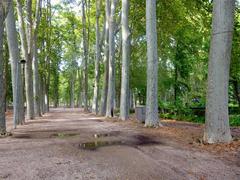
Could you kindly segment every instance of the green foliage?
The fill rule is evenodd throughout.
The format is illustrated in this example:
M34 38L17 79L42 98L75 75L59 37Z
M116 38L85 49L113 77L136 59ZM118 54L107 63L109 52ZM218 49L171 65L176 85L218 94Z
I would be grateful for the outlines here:
M204 122L204 116L200 109L205 107L206 101L206 87L208 67L208 57L210 42L212 2L203 0L162 0L157 2L157 22L158 44L159 68L158 81L159 107L162 117L195 122ZM75 81L75 101L84 87L81 81L83 68L82 26L81 15L79 4L80 0L64 0L63 2L52 7L53 10L52 23L50 27L47 21L47 10L45 6L42 11L43 17L41 21L39 38L38 36L39 47L43 47L43 44L50 42L51 47L48 46L41 49L39 54L40 60L40 75L45 76L50 70L50 100L54 101L57 95L61 103L68 105L70 100L70 82L74 77ZM147 50L146 43L146 19L145 15L146 7L145 1L131 0L130 14L131 44L130 83L131 90L134 94L137 104L144 105L146 101ZM95 30L96 16L95 1L86 1L87 33L88 39L89 61L88 68L89 84L89 99L93 96L94 75L95 43L96 37ZM237 7L231 68L231 81L237 81L240 85L240 53L239 49L240 29L240 24L239 7ZM121 3L118 3L115 18L117 19L116 30L116 70L116 105L119 106L121 75L121 31L117 31L120 27L120 18ZM231 106L238 106L237 98L233 83L230 83L229 93ZM105 5L105 1L101 1L100 29L103 30L105 16L104 11ZM100 87L103 87L103 76L104 70L103 61L100 62ZM238 116L231 116L233 124L236 124ZM49 65L46 61L46 55L50 60ZM46 32L50 32L51 36L47 37ZM104 33L101 38L104 39ZM102 48L104 51L104 44Z
M240 126L240 115L230 115L230 125L233 126Z

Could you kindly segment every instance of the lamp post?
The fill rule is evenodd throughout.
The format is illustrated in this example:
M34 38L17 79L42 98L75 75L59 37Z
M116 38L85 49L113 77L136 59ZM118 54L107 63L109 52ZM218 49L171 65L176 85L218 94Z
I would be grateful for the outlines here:
M22 80L24 86L24 78L25 68L26 60L22 59L21 61L20 59L20 63L22 67Z
M22 125L25 121L25 116L24 118L25 114L25 108L24 104L25 100L24 96L25 88L25 77L24 79L25 67L26 61L27 60L23 59L19 61L21 62L20 63L22 70L22 88L21 86L22 90L22 97L21 102L22 100L23 111L22 109L23 113L23 115L22 116L23 118L21 122Z
M27 60L24 59L20 60L20 63L22 67L22 77L23 89L23 93L24 91L24 86L25 82L24 79L25 67L26 61Z
M17 62L16 71L15 79L16 85L15 83L16 89L16 93L14 99L14 115L13 120L14 130L20 123L21 120L22 122L22 117L20 108L21 106L21 101L23 101L23 98L20 98L24 95L19 93L22 93L21 88L23 88L22 84L21 83L21 65L24 65L25 64L25 60L21 60Z

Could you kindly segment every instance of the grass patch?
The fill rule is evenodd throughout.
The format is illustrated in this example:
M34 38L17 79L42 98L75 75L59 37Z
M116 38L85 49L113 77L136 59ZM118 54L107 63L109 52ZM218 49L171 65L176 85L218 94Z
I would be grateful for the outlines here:
M161 118L166 119L174 119L174 120L190 122L204 124L205 122L205 117L198 116L194 115L179 115L167 113L163 114L161 114ZM229 119L230 121L230 126L240 126L240 115L230 115Z

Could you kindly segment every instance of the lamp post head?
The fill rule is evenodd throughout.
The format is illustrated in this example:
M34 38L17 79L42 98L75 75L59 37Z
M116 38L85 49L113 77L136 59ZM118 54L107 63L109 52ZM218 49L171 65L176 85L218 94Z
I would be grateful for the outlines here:
M20 60L20 62L22 65L26 64L26 60L25 59L21 59L23 60Z

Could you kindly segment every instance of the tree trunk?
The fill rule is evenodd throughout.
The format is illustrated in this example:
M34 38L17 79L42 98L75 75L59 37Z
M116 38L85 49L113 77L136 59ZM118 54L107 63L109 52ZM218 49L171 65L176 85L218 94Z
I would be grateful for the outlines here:
M213 5L212 35L210 49L208 75L207 103L206 106L206 121L204 135L204 141L211 143L229 143L232 139L229 125L228 102L228 93L230 64L232 44L233 28L234 12L235 0L213 0Z
M75 75L73 74L72 73L72 77L70 80L70 107L73 108L74 108L75 105L74 96L75 93L74 92L75 86L74 88L75 82L74 84L75 80L74 81L75 78L73 76Z
M110 2L111 1L107 0L105 2L105 17L106 21L105 32L105 40L104 45L105 43L105 48L104 55L105 53L104 60L104 79L102 92L101 101L101 109L100 113L103 117L104 116L106 115L107 99L108 87L109 69L109 25L110 7Z
M29 0L27 3L27 20L28 20L30 24L28 24L28 35L26 35L26 33L24 23L23 12L22 7L21 0L17 0L17 7L19 23L20 36L21 40L21 45L23 54L26 61L25 74L25 82L26 92L27 112L27 118L29 119L33 119L34 117L34 111L33 92L33 87L32 68L32 57L31 53L32 43L31 44L32 39L31 35L32 31L31 15L32 14L31 9L31 3Z
M130 38L129 19L128 20L129 12L129 0L122 0L122 69L121 88L121 93L120 112L120 119L125 120L127 120L129 115L129 75L130 55Z
M147 43L147 94L146 111L146 115L145 126L148 127L155 127L159 126L158 107L158 56L157 49L158 51L157 40L156 18L156 0L146 0L146 21Z
M4 85L3 87L4 82L3 63L3 44L4 26L4 6L2 1L0 1L0 135L6 133L6 129L5 112L5 104L4 89Z
M40 100L41 98L40 102L41 100L41 106L40 104L41 109L41 113L44 114L46 113L45 100L45 82L43 77L41 77L40 80Z
M3 49L4 68L3 72L4 72L4 93L5 101L4 99L5 107L5 112L7 112L9 101L10 92L9 85L11 82L11 73L9 69L9 55L7 42L4 37L4 39L3 44L4 42Z
M53 82L54 86L54 88L53 86L54 90L54 108L57 108L59 105L59 75L58 68L55 73L56 73L54 76L54 84Z
M106 116L109 117L113 117L114 115L114 104L115 86L115 44L114 40L115 40L114 36L115 26L115 21L114 14L115 16L116 5L118 0L112 0L111 3L111 9L109 21L109 69L108 90L107 103Z
M51 0L47 0L47 33L46 48L47 54L46 59L47 67L47 71L45 87L45 104L46 112L49 112L50 110L50 100L49 95L50 97L49 91L50 93L50 88L51 68L51 57L50 59L51 51L51 38L52 28L51 30L52 22L52 11Z
M175 62L174 76L174 103L175 107L177 104L178 90L178 83L177 85L178 81L178 68L176 63ZM175 60L177 60L176 58Z
M32 0L27 0L27 8L26 6L27 11L26 15L27 23L27 39L28 57L29 57L26 64L25 74L26 78L25 84L26 86L27 107L27 117L30 119L34 119L34 104L33 85L33 77L32 64L33 46L33 31L32 12Z
M39 25L40 21L40 17L41 5L42 4L41 0L37 0L36 5L36 18L34 24L35 24L34 27L33 45L33 84L34 102L34 108L35 116L41 116L40 103L40 93L39 78L38 63L37 48L38 50L37 43L37 38Z
M17 33L15 20L13 2L11 1L10 3L8 17L7 15L6 24L7 40L8 42L9 50L11 65L12 79L13 99L13 108L14 112L13 117L14 128L24 120L24 104L20 102L24 99L23 98L22 80L21 73L20 54L19 51Z
M81 108L82 106L82 83L83 85L82 80L82 73L80 67L78 70L78 82L79 86L78 91L78 108Z
M84 76L84 111L88 111L88 46L87 39L86 28L86 24L85 7L85 2L86 4L85 0L82 0L82 16L83 32L83 40L84 56L84 74L83 72Z
M96 0L96 51L95 68L95 77L94 90L94 94L92 108L92 112L95 112L93 113L98 114L98 105L99 89L99 69L100 53L100 30L99 26L100 10L100 0Z

